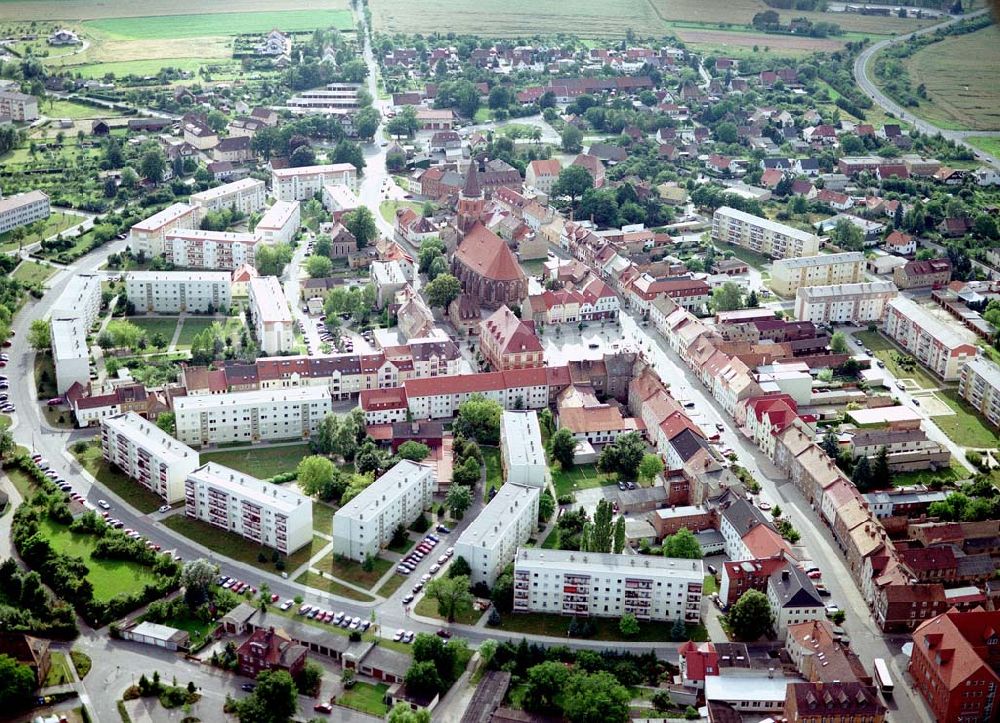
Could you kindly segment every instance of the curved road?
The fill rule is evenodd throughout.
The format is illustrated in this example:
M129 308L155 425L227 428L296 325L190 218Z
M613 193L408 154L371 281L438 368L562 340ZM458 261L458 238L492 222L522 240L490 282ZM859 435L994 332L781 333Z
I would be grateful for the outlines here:
M918 117L907 111L881 91L868 75L868 64L875 54L888 47L908 40L913 37L929 33L987 13L989 9L983 9L975 12L950 18L944 22L921 29L908 34L893 37L880 41L865 48L855 60L854 75L859 87L877 104L887 112L912 125L923 133L938 134L968 148L980 159L1000 169L1000 158L977 148L967 142L967 138L977 136L990 136L997 135L998 131L980 131L943 129L924 119Z

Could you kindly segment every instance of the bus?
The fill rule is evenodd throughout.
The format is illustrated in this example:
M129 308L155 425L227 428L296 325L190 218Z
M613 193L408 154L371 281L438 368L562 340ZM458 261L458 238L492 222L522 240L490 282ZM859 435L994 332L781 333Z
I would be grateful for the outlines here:
M876 683L883 694L887 696L891 696L893 691L894 686L889 671L888 667L884 659L876 658L874 661L874 671Z

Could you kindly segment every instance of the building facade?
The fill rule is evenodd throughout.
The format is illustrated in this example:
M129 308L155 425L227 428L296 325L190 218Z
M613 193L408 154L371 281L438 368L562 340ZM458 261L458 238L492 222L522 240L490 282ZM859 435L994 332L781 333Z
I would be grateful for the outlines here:
M102 454L105 460L119 468L130 477L164 500L168 505L184 500L185 481L188 475L200 466L199 454L134 412L101 419L101 432Z
M984 357L977 357L966 362L960 369L959 384L958 389L959 395L975 408L994 426L1000 426L1000 367Z
M785 297L793 296L799 288L815 286L827 286L858 283L864 280L865 256L859 252L844 252L846 253L826 254L806 257L779 259L771 265L771 287L774 292Z
M816 256L819 251L819 238L814 234L728 207L721 207L715 211L713 218L712 235L713 241L732 244L744 247L775 259Z
M476 584L481 582L492 588L503 568L514 559L517 549L526 542L537 527L539 488L527 487L509 482L501 486L493 498L461 535L455 545L455 556L464 558L471 567L471 583Z
M501 421L501 461L504 480L522 485L537 487L541 489L545 487L547 466L538 417L533 409L523 411L503 411Z
M266 184L261 180L250 178L246 178L193 194L189 197L189 203L200 209L201 216L210 211L219 211L232 208L243 214L248 215L264 207L266 199Z
M50 320L50 334L52 353L55 368L57 393L63 394L75 383L85 386L89 380L89 350L87 342L88 327L81 316L53 316Z
M0 199L0 234L48 218L51 212L49 198L44 192L36 190Z
M216 269L232 271L245 264L255 265L256 240L252 234L246 233L213 231L194 229L170 231L165 236L165 255L167 261L177 267L210 270Z
M272 194L279 201L305 201L322 192L324 185L343 185L357 192L357 169L350 163L342 163L278 169L272 170Z
M897 297L888 303L885 325L886 334L944 381L953 381L959 379L959 372L963 364L977 356L976 340L975 335L953 323L942 321L913 301L904 297Z
M291 351L294 341L294 326L287 299L278 278L273 276L250 278L248 286L251 315L257 340L262 350L269 355L283 354Z
M282 243L290 243L300 227L300 205L298 201L276 201L265 213L260 220L254 230L255 237L264 244L271 245Z
M228 309L231 304L230 274L223 272L151 271L134 271L126 276L126 297L139 313L159 313L174 314L184 312L208 312Z
M179 229L196 229L201 217L200 208L183 203L175 203L165 209L133 225L130 231L129 241L131 249L136 253L143 253L148 258L162 255L165 250L166 233Z
M0 116L6 116L15 122L29 123L39 118L38 105L38 100L34 95L25 94L15 90L1 90L0 95Z
M889 301L898 296L898 290L893 282L883 281L868 282L799 288L796 293L795 310L795 318L801 321L809 321L816 324L831 323L856 323L879 322L884 321Z

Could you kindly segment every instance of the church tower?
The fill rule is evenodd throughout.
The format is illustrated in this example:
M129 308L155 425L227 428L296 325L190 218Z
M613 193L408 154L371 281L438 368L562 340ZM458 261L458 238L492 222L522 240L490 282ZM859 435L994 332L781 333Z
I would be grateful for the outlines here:
M464 236L470 228L480 221L483 213L485 204L484 195L478 180L478 163L474 158L470 164L463 188L460 192L457 207L457 219L456 224L460 234Z

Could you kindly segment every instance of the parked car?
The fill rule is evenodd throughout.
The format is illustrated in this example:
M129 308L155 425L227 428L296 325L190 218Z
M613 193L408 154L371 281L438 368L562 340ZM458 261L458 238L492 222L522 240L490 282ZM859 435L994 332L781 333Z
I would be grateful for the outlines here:
M111 508L110 504L105 500L101 499L100 498L97 503L99 507L100 507L105 510L110 510Z
M170 511L170 505L163 505L158 508L158 512L163 513Z
M395 633L392 638L393 641L398 642L402 641L402 640L405 635L405 631L399 628Z
M314 705L314 711L328 714L332 713L333 709L332 705L328 703L321 702Z
M240 686L242 690L247 692L251 692L255 690L256 686L254 683L245 683Z
M452 634L448 631L444 629L439 629L436 631L436 635L444 639L448 639L452 637Z
M439 533L445 534L449 534L452 530L444 525L439 524L436 529Z

